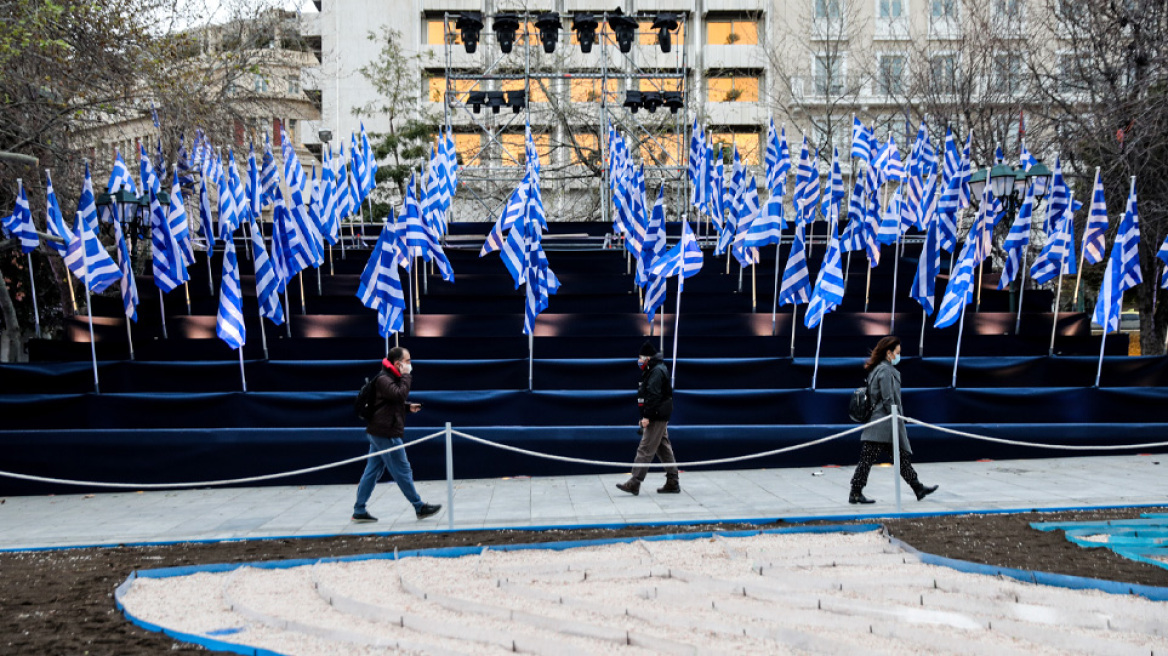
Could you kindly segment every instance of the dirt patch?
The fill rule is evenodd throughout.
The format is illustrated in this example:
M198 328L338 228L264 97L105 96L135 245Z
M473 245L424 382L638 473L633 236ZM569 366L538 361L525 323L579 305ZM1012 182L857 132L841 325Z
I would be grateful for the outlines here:
M367 536L112 548L101 548L0 554L0 652L7 654L117 654L127 656L206 653L199 647L174 642L168 637L132 626L115 608L112 592L133 570L202 564L302 558L318 558L411 549L612 538L723 529L760 528L755 525L713 525L558 531L474 531L382 537ZM982 563L1168 587L1168 570L1124 559L1105 549L1085 549L1068 542L1061 532L1045 533L1028 528L1031 521L1077 521L1138 517L1141 512L1163 512L1167 509L1140 509L1103 511L950 516L886 521L890 533L925 552Z

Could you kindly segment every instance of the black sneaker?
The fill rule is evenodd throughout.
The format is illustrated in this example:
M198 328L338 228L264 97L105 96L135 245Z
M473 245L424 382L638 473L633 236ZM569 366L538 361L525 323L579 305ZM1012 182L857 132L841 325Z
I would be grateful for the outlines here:
M420 520L435 515L441 510L442 506L439 504L435 505L427 504L422 504L424 505L416 510L416 517Z
M373 523L378 521L378 519L367 512L363 512L361 513L354 513L351 518L352 523Z

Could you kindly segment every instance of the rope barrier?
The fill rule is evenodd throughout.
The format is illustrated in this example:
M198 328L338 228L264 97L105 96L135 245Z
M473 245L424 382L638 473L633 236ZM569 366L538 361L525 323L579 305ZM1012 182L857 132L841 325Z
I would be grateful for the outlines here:
M572 463L625 468L625 467L691 467L730 463L771 456L817 445L861 431L869 427L890 420L890 416L812 441L759 453L725 458L698 461L665 463L660 462L632 463L604 461L553 455L494 442L458 431L450 431L454 434L474 442L504 450L531 456Z
M71 480L37 476L0 471L1 476L37 482L84 486L135 489L157 489L209 487L276 479L333 468L379 456L409 447L445 434L445 431L440 431L388 449L323 465L302 469L279 473L244 478L182 483L115 483Z
M979 435L972 433L942 427L907 417L902 417L905 422L933 429L942 432L969 438L1010 445L1063 450L1081 451L1104 450L1138 449L1168 447L1168 442L1163 442L1123 445L1098 446L1094 445L1078 445L1044 444L1025 442Z

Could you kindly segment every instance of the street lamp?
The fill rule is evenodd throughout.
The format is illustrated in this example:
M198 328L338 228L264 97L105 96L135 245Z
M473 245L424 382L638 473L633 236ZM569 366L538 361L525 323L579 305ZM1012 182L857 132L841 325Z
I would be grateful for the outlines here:
M969 180L971 201L975 204L979 202L987 180L987 175L988 171L984 168L973 172Z
M1016 178L1016 172L1010 165L1003 163L995 165L989 172L990 183L992 192L996 198L1003 199L1003 202L1014 193Z
M1036 203L1042 200L1047 193L1052 176L1052 172L1039 160L1027 170L1026 174L1031 183L1034 187Z

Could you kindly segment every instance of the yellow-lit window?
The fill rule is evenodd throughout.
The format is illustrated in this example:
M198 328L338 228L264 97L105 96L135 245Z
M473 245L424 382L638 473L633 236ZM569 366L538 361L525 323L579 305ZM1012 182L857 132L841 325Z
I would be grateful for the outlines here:
M741 132L737 133L730 132L712 133L711 139L716 151L718 144L723 144L723 152L727 158L727 161L731 161L734 146L737 147L741 161L746 165L758 165L760 161L760 135L756 133ZM727 177L730 171L727 167Z
M683 163L680 157L682 146L676 133L662 133L645 138L641 145L641 156L644 163L651 166L675 166Z
M435 18L428 18L426 22L427 38L426 43L430 45L442 45L444 42L445 32L444 19L440 17ZM461 35L455 28L453 20L450 25L451 29L451 33L449 36L451 44L462 44Z
M527 95L528 102L539 103L546 103L548 100L546 88L548 81L544 80L532 79L530 83L530 88ZM524 80L505 80L501 82L501 90L506 92L513 91L521 91L525 89Z
M655 46L658 45L658 32L653 27L653 19L639 21L638 29L639 35L639 44ZM684 45L684 31L685 31L683 19L679 15L677 30L670 30L671 41L674 46Z
M586 164L599 165L601 156L598 134L590 133L573 133L570 140L565 143L565 147L569 148L571 152L570 161L574 164Z
M736 76L732 77L710 77L707 81L709 102L758 102L760 81L759 77L747 76Z
M644 78L639 80L639 90L644 92L651 91L657 91L661 92L670 91L683 91L684 87L684 80L680 78Z
M753 20L713 20L706 23L708 45L758 45L758 22Z
M480 156L481 146L481 136L477 134L456 133L454 136L455 148L459 164L464 166L481 164Z
M427 80L428 84L427 89L427 97L430 102L443 102L445 92L447 91L446 80L444 76L432 77ZM482 90L482 82L474 80L451 80L450 90L461 95L476 90Z
M585 102L599 102L601 94L601 81L596 78L572 78L569 82L569 89L570 101L574 103ZM605 91L610 99L615 98L618 92L618 81L610 78L605 85Z
M525 135L521 133L507 133L500 136L500 141L503 147L502 166L508 166L525 165ZM535 134L533 140L542 165L549 163L550 147L550 134Z

